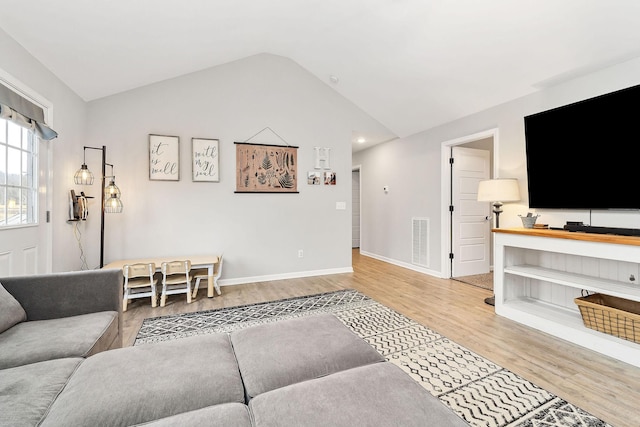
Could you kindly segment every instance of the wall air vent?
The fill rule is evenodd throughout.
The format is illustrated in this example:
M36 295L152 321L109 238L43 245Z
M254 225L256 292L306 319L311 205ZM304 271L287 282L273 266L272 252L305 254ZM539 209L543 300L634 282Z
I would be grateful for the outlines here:
M429 268L429 254L428 250L429 246L429 218L412 218L412 263L419 266L425 267Z

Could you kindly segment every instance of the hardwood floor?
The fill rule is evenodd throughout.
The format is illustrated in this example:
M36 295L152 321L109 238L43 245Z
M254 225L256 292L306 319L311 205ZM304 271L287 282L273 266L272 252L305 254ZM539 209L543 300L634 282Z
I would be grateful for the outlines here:
M171 295L165 308L151 308L148 299L133 300L124 314L124 344L131 346L144 318L205 310L314 294L348 288L355 289L386 305L557 395L617 427L637 427L640 423L640 369L550 336L496 315L483 301L492 292L452 280L435 278L361 255L354 249L353 256L353 273L274 281L222 287L222 295L210 299L206 297L206 287L200 291L195 302L187 305L185 295Z

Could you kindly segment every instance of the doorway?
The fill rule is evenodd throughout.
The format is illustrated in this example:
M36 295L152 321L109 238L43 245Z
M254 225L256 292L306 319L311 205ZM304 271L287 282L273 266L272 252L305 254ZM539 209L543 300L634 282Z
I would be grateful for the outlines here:
M487 131L443 143L442 148L443 160L442 177L443 189L442 204L443 208L442 229L443 277L451 278L465 276L473 276L490 273L493 263L490 203L477 202L477 186L480 180L488 179L494 176L494 154L496 150L498 134L497 128Z
M359 167L352 169L352 249L360 249L361 219L361 213L360 200L361 196L360 189L360 168Z

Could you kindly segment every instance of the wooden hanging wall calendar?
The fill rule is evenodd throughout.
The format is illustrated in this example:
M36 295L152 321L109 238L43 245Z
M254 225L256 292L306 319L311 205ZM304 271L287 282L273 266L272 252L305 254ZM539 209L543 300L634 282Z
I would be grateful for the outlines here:
M297 193L297 153L298 147L247 143L248 142L236 142L236 193Z

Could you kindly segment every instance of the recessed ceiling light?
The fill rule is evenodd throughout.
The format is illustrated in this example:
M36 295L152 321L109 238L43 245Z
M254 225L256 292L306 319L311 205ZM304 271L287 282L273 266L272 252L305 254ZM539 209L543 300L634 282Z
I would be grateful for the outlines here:
M334 75L330 75L329 78L330 82L334 84L337 84L339 82L339 78L338 77Z
M366 139L363 137L359 137L357 140L357 142L361 144L366 142Z

